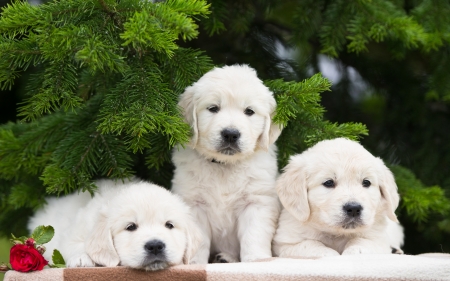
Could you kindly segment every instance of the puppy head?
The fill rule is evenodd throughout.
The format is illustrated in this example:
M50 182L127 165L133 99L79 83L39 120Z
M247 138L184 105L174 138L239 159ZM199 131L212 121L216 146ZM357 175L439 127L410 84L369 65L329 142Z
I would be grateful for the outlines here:
M189 213L189 209L179 197L162 188L155 185L143 182L135 182L130 184L110 200L107 206L102 210L92 233L88 238L86 246L87 253L95 263L107 266L117 266L118 264L138 269L151 270L159 270L175 264L189 263L189 258L194 255L200 241L199 231Z
M358 143L344 138L339 138L320 142L301 154L291 157L289 164L285 167L284 172L277 181L277 192L284 207L300 221L310 223L322 229L336 232L352 232L372 226L379 217L387 215L392 221L398 221L394 212L398 205L399 201L396 184L392 174L380 159L373 156Z
M256 75L255 70L245 65L235 65L212 69L191 86L187 88L180 98L179 105L182 109L186 122L190 124L192 129L191 147L195 148L199 153L222 162L232 162L246 157L259 149L267 150L269 146L275 142L281 132L281 128L272 122L272 118L275 113L276 103L272 93Z

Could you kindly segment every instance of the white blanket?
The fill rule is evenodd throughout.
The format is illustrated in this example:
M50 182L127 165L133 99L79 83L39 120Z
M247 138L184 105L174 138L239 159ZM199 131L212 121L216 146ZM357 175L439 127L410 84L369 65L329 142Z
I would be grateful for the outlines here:
M9 270L5 277L5 281L35 280L56 280L60 281L85 280L103 280L107 281L118 280L204 280L216 281L235 280L256 280L260 281L285 280L387 280L450 280L450 254L429 253L415 256L409 255L365 255L332 257L319 259L275 258L249 263L216 264L200 265L185 265L175 266L168 269L156 272L147 272L120 267L110 268L45 269L42 271L30 273L21 273Z

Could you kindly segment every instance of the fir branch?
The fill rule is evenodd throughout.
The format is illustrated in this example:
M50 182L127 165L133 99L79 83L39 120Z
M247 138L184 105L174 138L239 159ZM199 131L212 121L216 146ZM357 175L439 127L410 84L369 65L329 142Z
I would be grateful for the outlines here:
M64 61L51 64L45 71L45 78L42 87L38 93L29 98L19 110L19 116L23 116L25 120L34 120L46 113L50 113L62 107L65 111L72 110L82 105L82 99L75 95L75 89L78 83L76 68L71 62Z
M80 50L76 52L75 59L81 62L80 66L88 65L90 69L93 74L98 70L102 72L110 71L113 72L119 72L123 73L127 67L126 63L124 61L124 57L116 53L120 51L115 48L111 48L110 44L108 44L102 40L100 36L92 34L84 43L84 47Z
M364 124L351 122L343 123L344 124L331 123L325 120L321 125L311 130L312 132L307 134L304 141L308 146L311 146L322 140L327 139L332 139L342 137L357 141L363 136L368 134L367 128Z
M93 147L96 142L97 139L100 135L100 133L96 131L89 135L91 138L91 139L88 145L84 147L84 152L81 156L78 162L72 169L72 172L77 173L78 170L82 164L84 164L85 161L87 156L92 152ZM91 165L92 165L92 163L88 164Z
M26 34L29 30L38 25L41 24L41 20L39 11L39 7L31 5L26 1L17 1L8 4L2 8L2 12L0 20L0 33L1 33L7 36L7 38L13 39L18 35Z
M287 125L288 121L296 118L296 115L302 112L307 112L310 117L314 119L321 119L324 111L322 107L319 105L320 99L319 93L325 91L330 91L331 83L319 73L301 82L284 82L281 80L266 81L265 83L271 90L274 94L278 105L276 114L273 119L277 123L281 124L283 127Z
M283 146L279 146L279 167L284 167L287 163L289 157L294 154L300 152L309 146L313 145L319 141L339 137L345 137L356 140L363 135L367 135L367 129L364 125L357 123L349 123L341 124L331 123L323 120L324 109L320 104L320 93L324 91L329 91L331 86L331 82L319 73L301 82L283 82L281 79L265 81L265 83L274 93L277 103L277 109L273 120L285 127L278 141Z
M20 159L20 153L22 148L20 143L18 139L16 138L11 130L0 130L0 178L7 179L11 179L15 177L19 169L17 163L17 159Z
M334 57L337 57L339 52L342 50L344 45L346 41L347 30L347 25L351 18L351 13L353 2L350 2L342 0L338 0L332 2L327 8L324 14L324 21L322 26L318 35L322 46L321 52Z
M56 193L59 195L61 193L67 194L73 191L78 189L84 192L87 191L93 195L96 188L95 184L90 179L89 175L82 173L73 174L71 171L59 168L56 164L47 165L40 179L47 186L46 191L48 194Z
M426 222L431 213L438 213L444 216L448 215L450 212L450 199L445 196L445 192L438 186L427 187L419 180L415 176L409 169L398 165L389 166L394 174L400 195L402 199L401 204L401 208L405 210L409 217L416 222Z
M280 168L286 166L290 156L301 152L307 148L312 146L318 142L327 139L342 137L348 138L357 141L363 136L369 134L366 126L360 123L346 123L342 124L332 123L319 119L316 120L312 119L306 113L301 113L297 115L295 120L290 121L282 133L277 142L284 145L279 145L278 160Z
M313 39L319 33L320 27L323 21L322 11L324 10L325 2L324 0L305 0L299 2L296 6L293 15L293 28L294 32L292 42L306 42Z
M22 40L2 38L0 40L0 58L12 68L17 69L27 70L30 65L34 65L35 66L43 62L42 52L38 50L38 46L36 41L34 37L27 40Z
M182 13L191 16L195 15L199 15L203 17L206 17L209 13L210 15L209 7L210 9L210 4L203 0L196 0L188 2L183 0L167 0L164 4L171 9L179 13Z
M212 36L226 30L224 22L229 16L229 11L228 7L223 0L210 0L209 3L210 3L211 15L208 17L201 20L201 22L208 33L209 36Z
M167 137L161 134L152 134L147 138L150 144L148 149L146 149L146 158L145 158L147 166L151 169L152 168L156 168L158 171L166 163L170 163L171 159L171 148L172 148L169 144Z
M0 142L2 148L0 150L0 178L9 179L17 179L24 175L36 175L41 171L47 162L49 157L48 153L47 141L52 142L59 134L51 130L52 122L47 123L43 122L42 127L37 127L30 124L22 124L13 126L12 123L7 124L1 127L0 132ZM44 129L49 129L50 136L46 133L49 133Z
M27 184L23 182L15 184L11 187L11 192L8 197L8 205L14 206L14 208L18 208L25 207L35 209L35 210L43 206L44 199L44 195L41 190L32 185Z
M112 18L114 18L116 16L116 12L113 11L113 9L110 9L107 4L104 0L98 0L98 2L99 2L101 6L108 15Z
M175 33L161 29L157 21L151 20L149 12L143 11L145 12L138 12L124 24L124 33L120 35L124 41L123 46L131 45L141 56L143 53L146 45L149 45L150 47L158 52L163 52L170 57L173 53L173 50L178 47L175 43L177 36Z
M173 51L179 47L175 42L180 35L185 40L190 40L194 38L198 35L198 27L189 15L201 15L205 16L208 12L208 6L205 1L198 0L189 2L177 0L172 0L162 3L158 3L154 5L146 5L141 12L135 12L133 16L124 23L124 31L120 36L124 41L123 46L131 45L141 56L144 52L144 46L148 46L160 53L164 53L171 58Z
M212 60L202 52L204 51L180 48L175 50L172 58L168 60L161 56L157 56L156 59L160 67L163 80L169 82L169 86L175 95L174 98L174 102L176 102L179 94L183 92L185 88L196 81L204 74L213 68Z
M127 146L134 152L141 151L150 145L146 138L149 133L157 132L166 134L168 136L172 146L177 142L185 142L188 140L189 126L184 123L175 105L177 97L168 89L167 84L163 82L161 73L157 66L149 59L136 61L131 64L129 71L126 72L122 81L118 83L113 91L105 97L100 116L98 129L105 134L124 134Z
M117 178L126 178L131 176L131 158L127 153L125 148L118 139L112 136L104 136L95 131L88 130L71 133L66 138L54 152L52 157L54 164L47 165L41 177L47 187L47 192L54 193L68 193L76 189L87 190L92 193L96 186L89 180L95 175ZM115 151L110 148L115 146ZM90 138L86 136L88 133Z

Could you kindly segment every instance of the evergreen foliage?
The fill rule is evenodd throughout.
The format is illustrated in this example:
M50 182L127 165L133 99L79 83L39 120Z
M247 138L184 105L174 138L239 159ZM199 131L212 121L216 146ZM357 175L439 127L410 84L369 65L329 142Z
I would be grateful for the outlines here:
M3 125L0 131L0 175L2 188L0 225L5 234L11 230L11 219L20 208L35 209L42 205L46 194L64 194L77 190L94 192L93 179L100 177L126 178L135 174L134 167L138 153L153 160L146 164L157 166L162 162L158 157L167 153L176 142L185 143L189 137L189 126L183 122L177 106L177 99L181 90L195 81L213 65L203 51L179 47L176 41L194 39L198 33L197 19L207 16L209 5L204 1L167 1L163 3L154 3L147 1L69 1L52 1L38 6L33 6L24 1L16 1L4 8L0 20L0 87L9 89L16 79L29 68L32 74L26 83L27 98L20 106L19 112L22 122Z
M245 63L257 69L258 75L274 93L278 106L274 120L285 127L278 141L280 169L286 164L290 155L300 152L321 140L344 136L356 140L371 133L361 141L391 164L402 199L398 213L407 228L407 238L412 229L423 230L425 224L436 232L427 236L431 241L436 233L450 233L450 202L440 185L445 184L445 175L427 177L432 171L393 159L379 147L389 147L390 139L381 139L383 125L387 123L390 111L401 111L392 100L404 98L410 92L400 89L384 89L379 76L382 61L393 70L385 75L396 76L408 72L411 67L399 64L417 53L428 61L419 83L407 86L418 85L425 100L438 102L450 100L449 56L450 32L450 2L443 0L404 1L398 0L356 1L332 0L249 1L197 0L140 1L136 0L60 0L34 6L24 1L14 1L3 9L0 18L0 88L11 89L18 80L25 84L26 95L18 110L19 122L0 125L0 232L7 236L11 231L22 235L28 214L42 205L48 195L62 195L75 191L95 191L94 179L102 177L120 179L137 175L170 188L173 167L170 161L171 148L177 143L186 143L189 138L189 126L183 122L177 104L178 94L215 65ZM325 54L355 67L380 94L356 102L348 96L348 79L334 86L319 73L318 54ZM372 127L374 120L362 120L374 129L369 131L355 113L355 107L362 107L376 101L378 118L386 123ZM404 107L411 111L424 105L421 100ZM280 49L291 51L291 56L280 55ZM375 57L382 52L386 60ZM345 103L353 108L338 108ZM441 165L450 164L450 156ZM432 155L424 149L421 155Z
M321 99L320 92L329 91L331 86L330 82L319 73L314 75L310 78L301 82L285 82L281 79L266 81L266 85L272 90L276 98L277 104L277 111L274 117L274 121L280 124L285 128L279 139L279 150L278 154L280 167L284 167L287 163L290 156L324 139L330 139L338 137L345 137L356 140L363 135L367 135L367 130L364 125L357 123L350 123L338 124L323 120L324 109L320 104Z
M186 143L189 138L189 126L182 121L177 105L178 95L213 66L210 60L201 50L179 47L177 40L191 40L197 36L198 30L195 20L209 13L209 6L203 1L169 1L158 3L142 1L81 1L57 1L38 6L19 1L10 4L3 10L0 26L2 45L0 55L2 62L0 85L4 88L10 87L21 73L29 68L33 68L33 74L27 82L27 98L18 110L23 122L2 125L0 132L0 176L10 187L2 198L2 213L6 216L16 209L25 207L35 209L42 205L45 194L66 194L77 190L95 192L94 179L100 177L122 179L135 175L134 162L141 156L146 156L144 164L150 168L160 168L170 161L170 150L177 143ZM310 126L304 128L296 123L287 126L285 138L295 138L293 145L282 150L282 161L299 149L294 145L303 143L302 138L296 138L299 134L307 140L307 144L325 138L344 135L354 138L367 132L362 124L334 124L324 121L319 93L329 89L330 82L319 74L299 83L276 80L267 82L280 103L275 120L284 125L300 118Z
M426 187L421 181L417 179L413 173L408 169L397 165L390 167L396 176L396 180L399 190L402 195L402 200L401 207L405 209L408 216L417 222L427 222L428 216L431 212L435 213L448 214L450 207L449 200L446 198L443 190L437 186Z

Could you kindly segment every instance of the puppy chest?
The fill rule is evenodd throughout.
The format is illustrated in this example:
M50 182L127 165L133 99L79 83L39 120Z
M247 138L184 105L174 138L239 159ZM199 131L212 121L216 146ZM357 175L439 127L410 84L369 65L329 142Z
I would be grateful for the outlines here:
M236 192L216 191L215 192L207 191L195 193L195 195L185 199L189 201L190 205L196 208L203 210L207 215L211 219L219 218L224 216L234 220L239 214L244 209L249 205L256 202L256 200L252 200L252 196L251 196L246 193Z
M335 250L341 254L344 250L347 243L355 236L346 236L348 235L339 236L331 234L327 234L323 233L322 235L318 235L320 236L318 240L320 241L326 246Z

